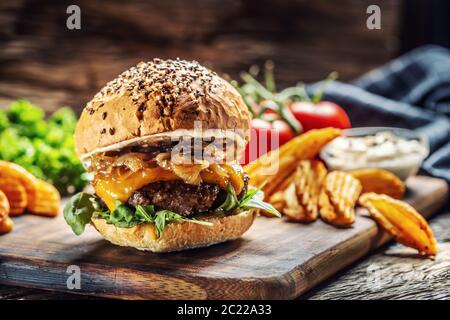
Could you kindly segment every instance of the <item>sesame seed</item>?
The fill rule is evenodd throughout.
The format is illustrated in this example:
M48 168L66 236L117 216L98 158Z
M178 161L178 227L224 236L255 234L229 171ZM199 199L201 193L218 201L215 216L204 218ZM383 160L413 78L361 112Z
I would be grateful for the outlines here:
M177 104L178 98L182 95L187 96L195 100L206 95L213 88L218 87L214 80L215 73L201 66L195 61L186 61L178 58L175 60L164 60L156 58L149 62L142 62L135 66L125 71L116 78L107 84L94 98L94 100L102 101L106 97L122 92L126 92L134 102L144 102L150 99L155 100L156 104L160 109L160 113L165 116L169 116ZM102 116L104 120L106 116L104 112Z

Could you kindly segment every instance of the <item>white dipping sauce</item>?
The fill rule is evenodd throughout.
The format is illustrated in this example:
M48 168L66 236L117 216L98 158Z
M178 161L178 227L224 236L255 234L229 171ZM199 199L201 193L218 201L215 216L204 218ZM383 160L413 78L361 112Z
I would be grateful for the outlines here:
M389 131L382 131L372 135L353 137L341 137L337 138L327 145L322 155L328 166L334 170L338 170L349 171L364 168L382 168L391 171L402 179L406 179L410 175L416 174L423 160L428 155L428 149L417 140L402 138Z

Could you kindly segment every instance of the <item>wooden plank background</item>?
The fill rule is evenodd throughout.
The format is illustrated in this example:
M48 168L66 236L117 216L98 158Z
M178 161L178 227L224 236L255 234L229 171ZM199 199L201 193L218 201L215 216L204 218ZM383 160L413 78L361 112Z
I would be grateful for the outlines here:
M398 54L401 16L403 0L376 0L382 11L382 30L370 30L366 28L366 8L374 2L370 0L311 1L307 0L246 0L194 0L190 1L172 0L159 1L155 0L106 1L96 0L62 1L40 0L1 0L0 5L0 107L6 107L8 102L19 97L26 97L50 110L62 105L70 105L79 111L95 92L120 72L142 60L147 60L153 57L195 59L235 78L252 64L261 64L267 59L272 59L276 64L276 75L281 86L292 85L299 81L314 81L324 78L331 70L339 71L342 80L349 80L387 61ZM81 9L81 30L67 30L66 25L66 9L69 4L78 4Z

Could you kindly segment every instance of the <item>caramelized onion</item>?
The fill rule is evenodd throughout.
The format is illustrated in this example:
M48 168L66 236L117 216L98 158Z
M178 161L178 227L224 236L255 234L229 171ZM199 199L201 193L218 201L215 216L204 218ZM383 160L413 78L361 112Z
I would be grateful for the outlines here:
M169 152L162 152L155 157L142 153L127 153L116 157L101 155L92 158L93 169L96 175L107 176L112 175L116 181L122 181L126 180L132 175L137 172L156 165L165 170L170 171L186 183L196 185L202 182L201 172L207 170L226 180L229 176L229 172L220 165L213 161L199 160L189 156L178 153L174 155Z
M150 165L149 158L146 154L138 153L128 153L117 157L108 156L102 155L98 155L92 158L92 171L102 174L110 174L114 168L118 168L125 169L126 172L130 172L132 173L140 170Z
M210 170L215 173L219 175L220 176L224 177L228 177L226 170L225 170L220 166L216 164L211 164L210 166Z
M145 167L146 166L145 161L145 154L139 153L127 153L117 158L113 165L114 166L124 166L126 167L133 172L135 172Z
M208 168L210 164L204 160L195 160L195 163L190 159L180 153L176 154L172 158L170 153L162 153L156 156L156 163L162 168L173 172L184 181L189 184L199 184L201 180L200 172Z
M175 174L187 183L190 184L199 184L202 180L200 174L201 171L206 169L209 165L208 162L204 161L200 164L177 165L172 164L172 169Z
M171 153L165 152L167 153L162 153L158 154L155 158L157 165L164 169L169 170L171 169L170 154Z

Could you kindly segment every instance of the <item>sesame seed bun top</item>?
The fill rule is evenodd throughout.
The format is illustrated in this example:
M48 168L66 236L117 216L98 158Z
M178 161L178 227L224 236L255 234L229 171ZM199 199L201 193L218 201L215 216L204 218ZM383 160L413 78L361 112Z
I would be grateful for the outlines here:
M170 133L176 130L183 129L191 130L200 123L202 130L237 130L236 134L248 142L250 115L241 97L234 87L215 73L193 61L155 59L149 62L142 62L126 71L110 82L88 102L81 115L75 133L75 148L79 157L105 147L159 134Z

